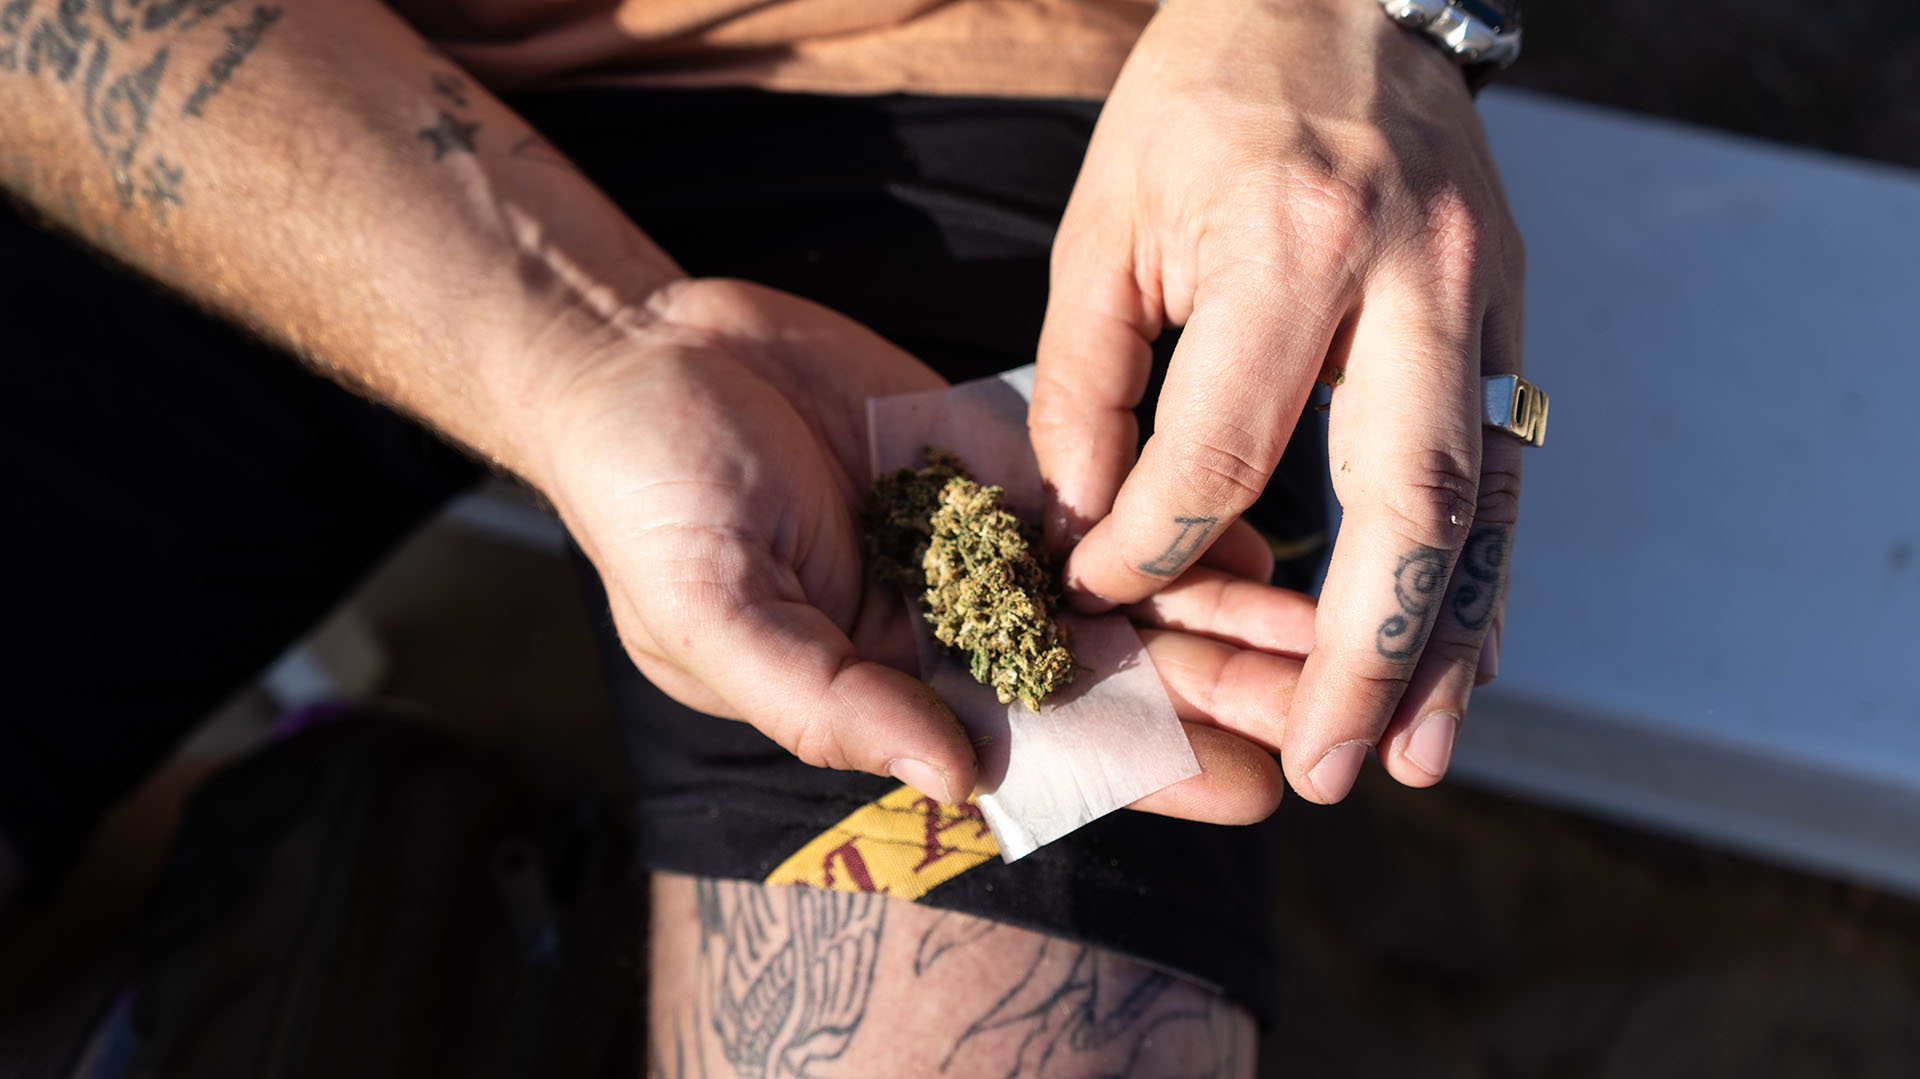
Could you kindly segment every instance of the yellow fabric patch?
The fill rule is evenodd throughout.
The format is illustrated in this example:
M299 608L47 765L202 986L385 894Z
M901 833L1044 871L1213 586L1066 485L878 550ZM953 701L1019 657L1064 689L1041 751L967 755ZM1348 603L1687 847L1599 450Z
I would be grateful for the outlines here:
M857 810L803 846L765 878L766 885L802 884L822 889L877 893L910 900L1000 854L976 804L944 805L904 785Z

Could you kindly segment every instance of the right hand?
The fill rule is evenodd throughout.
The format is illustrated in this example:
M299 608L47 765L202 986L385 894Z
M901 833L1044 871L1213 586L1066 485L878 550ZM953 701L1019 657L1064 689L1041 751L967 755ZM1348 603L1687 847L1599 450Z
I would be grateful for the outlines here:
M873 585L864 571L858 513L868 489L866 402L869 397L942 388L940 376L855 322L790 295L738 281L682 280L657 290L633 330L571 367L545 398L536 430L519 455L529 478L546 493L602 577L617 631L636 666L661 689L693 709L749 722L808 764L891 775L944 802L964 799L973 789L978 769L970 741L945 705L918 678L913 631L896 587ZM1312 618L1311 600L1219 576L1161 596L1141 612L1150 649L1206 771L1141 806L1173 815L1236 823L1266 816L1284 786L1268 751L1233 732L1259 729L1274 679L1296 678Z

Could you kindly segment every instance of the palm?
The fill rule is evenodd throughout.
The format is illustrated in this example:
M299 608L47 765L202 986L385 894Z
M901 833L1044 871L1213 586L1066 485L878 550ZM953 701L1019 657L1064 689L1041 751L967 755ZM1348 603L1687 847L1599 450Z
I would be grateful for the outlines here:
M911 671L915 660L895 590L871 587L862 571L857 515L867 484L865 404L868 397L939 387L939 376L857 324L786 294L733 282L701 281L684 286L673 307L688 331L597 372L587 408L570 416L566 448L575 482L556 500L608 586L616 622L638 665L664 688L692 706L731 716L751 710L729 699L681 660L666 637L685 631L678 616L692 606L732 611L771 609L799 619L809 607L852 641L859 656Z

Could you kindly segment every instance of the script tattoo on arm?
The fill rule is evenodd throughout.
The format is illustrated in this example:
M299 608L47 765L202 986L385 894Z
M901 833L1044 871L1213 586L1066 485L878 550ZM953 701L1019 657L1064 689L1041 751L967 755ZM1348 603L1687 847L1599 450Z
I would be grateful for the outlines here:
M6 0L0 4L0 74L47 80L64 88L80 111L91 140L104 161L120 205L130 209L142 204L156 225L167 226L172 213L183 208L186 171L179 163L144 151L160 92L173 71L173 49L181 37L232 6L230 0ZM281 16L278 6L255 6L243 22L227 28L228 46L211 64L182 109L182 115L197 117Z
M810 1062L834 1060L844 1052L867 1011L888 899L878 894L828 891L796 887L769 888L754 883L703 879L696 883L701 938L699 958L702 1020L736 1075L749 1079L805 1075ZM684 1075L684 1051L678 1058Z
M1454 593L1451 609L1456 620L1463 628L1475 631L1486 629L1497 610L1511 545L1511 529L1503 526L1482 526L1474 529L1467 540L1458 567L1461 580Z
M940 1069L944 1075L998 1075L1008 1079L1042 1079L1053 1076L1097 1075L1102 1077L1177 1076L1186 1079L1239 1079L1252 1071L1251 1030L1222 999L1162 972L1108 952L1056 938L1024 934L1028 954L1018 976L973 1019L950 1048ZM988 939L994 948L1021 947L1020 941L997 923L945 913L922 936L913 970L922 978L947 955Z
M1395 572L1394 595L1400 612L1387 617L1376 633L1376 648L1380 655L1390 660L1405 660L1415 655L1427 639L1449 577L1449 560L1446 552L1436 548L1421 546L1402 558Z
M281 18L283 10L276 6L255 6L244 23L225 28L227 40L220 54L211 62L205 75L192 92L181 111L183 117L201 117L209 100L224 88L244 61L252 54L266 34Z
M1168 548L1159 555L1137 567L1142 572L1159 577L1171 577L1180 571L1201 548L1218 521L1217 517L1179 516L1173 521L1182 528Z

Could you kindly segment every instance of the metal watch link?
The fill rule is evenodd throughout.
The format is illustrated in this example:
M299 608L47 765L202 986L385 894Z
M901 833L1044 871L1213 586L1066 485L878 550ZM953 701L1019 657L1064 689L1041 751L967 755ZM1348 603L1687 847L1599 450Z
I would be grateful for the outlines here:
M1378 0L1384 12L1398 24L1426 36L1460 64L1472 89L1478 89L1517 58L1521 49L1520 0Z

